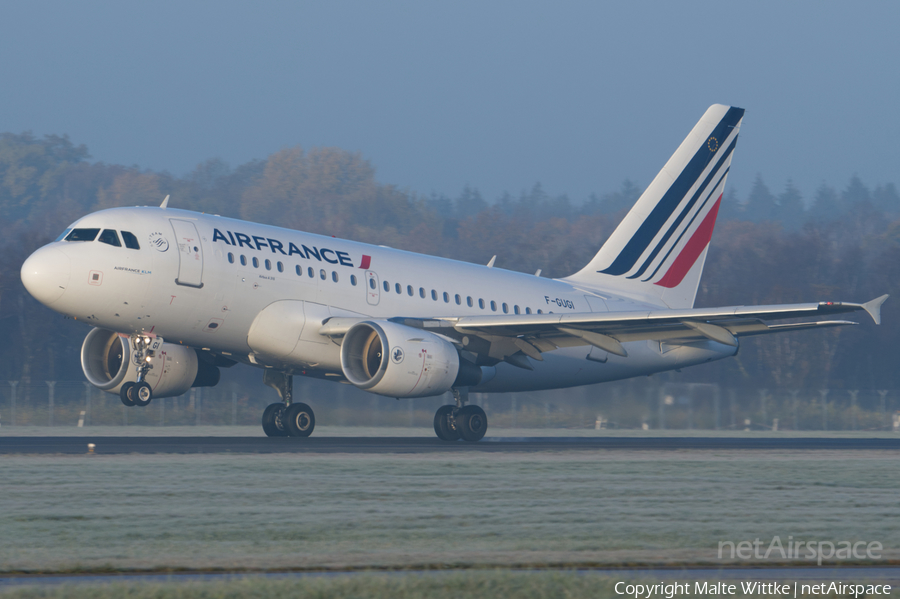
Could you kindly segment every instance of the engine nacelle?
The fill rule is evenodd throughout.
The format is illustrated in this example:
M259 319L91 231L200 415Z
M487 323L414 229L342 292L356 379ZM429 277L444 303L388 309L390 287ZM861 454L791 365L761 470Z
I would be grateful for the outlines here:
M84 341L81 353L82 369L88 381L99 389L116 394L126 382L137 382L137 372L131 358L133 351L130 347L129 339L109 330L95 328L89 332ZM149 362L152 367L145 378L152 388L154 398L179 396L194 386L215 386L219 380L219 371L217 367L199 360L196 352L191 348L164 342Z
M387 396L408 398L440 395L458 383L462 372L467 380L465 384L477 384L481 377L481 370L460 359L459 354L453 344L430 332L386 321L363 321L352 326L343 339L341 349L341 364L344 375L354 385L367 391Z

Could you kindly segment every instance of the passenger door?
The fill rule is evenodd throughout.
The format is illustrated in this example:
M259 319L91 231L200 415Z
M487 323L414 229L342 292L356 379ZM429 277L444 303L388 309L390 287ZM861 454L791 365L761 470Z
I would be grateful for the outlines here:
M175 235L179 258L179 271L175 284L199 288L203 286L202 279L203 263L202 246L194 223L186 220L170 219Z

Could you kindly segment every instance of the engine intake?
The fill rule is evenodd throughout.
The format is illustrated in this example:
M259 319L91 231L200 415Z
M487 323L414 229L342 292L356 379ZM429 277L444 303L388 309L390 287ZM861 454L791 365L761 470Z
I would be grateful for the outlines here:
M426 331L386 321L363 321L352 326L344 337L341 347L341 362L343 373L350 382L360 388L374 393L399 398L423 397L443 394L453 387L462 371L468 384L476 384L480 379L480 369L462 361L454 345L442 337Z
M125 382L136 382L137 372L131 361L132 352L128 338L106 329L95 328L89 332L84 341L81 352L82 369L88 381L98 389L117 394ZM214 386L218 383L220 375L218 367L198 359L197 353L191 348L165 342L149 361L153 367L145 378L151 386L155 398L179 396L192 387Z

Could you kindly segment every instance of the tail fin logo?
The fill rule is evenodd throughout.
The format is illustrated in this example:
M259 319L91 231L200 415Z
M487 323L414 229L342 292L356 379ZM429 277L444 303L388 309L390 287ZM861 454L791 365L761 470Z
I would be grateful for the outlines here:
M611 263L596 272L668 286L685 265L688 256L695 256L687 266L688 271L705 247L705 243L697 252L697 245L703 238L708 242L736 142L739 125L744 113L743 109L729 108L714 121L697 125L706 127L706 133L690 148L682 146L661 174L645 192L635 208L642 205L648 209L649 214L639 222ZM680 162L678 172L672 172L671 166ZM673 276L666 276L672 270Z
M587 266L568 278L576 281L633 294L672 308L692 306L698 286L744 113L741 108L717 104L709 107Z

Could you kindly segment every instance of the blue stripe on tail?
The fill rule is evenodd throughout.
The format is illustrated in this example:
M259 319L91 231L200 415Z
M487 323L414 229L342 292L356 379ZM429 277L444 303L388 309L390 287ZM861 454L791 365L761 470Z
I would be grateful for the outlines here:
M661 199L609 267L599 272L611 275L621 275L631 270L652 241L677 208L687 193L720 149L712 150L704 143L688 163ZM743 116L744 109L731 107L710 135L724 141Z

